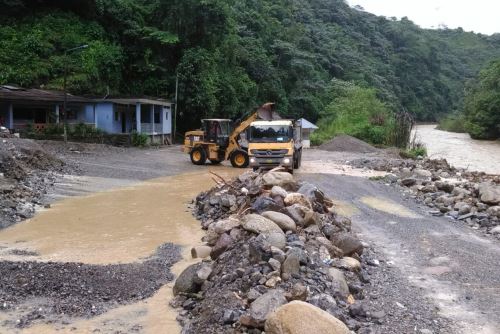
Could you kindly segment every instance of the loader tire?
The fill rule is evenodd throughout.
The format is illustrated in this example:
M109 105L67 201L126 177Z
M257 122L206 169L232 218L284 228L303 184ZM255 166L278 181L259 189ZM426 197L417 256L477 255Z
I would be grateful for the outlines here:
M238 168L246 168L249 164L249 158L247 152L246 152L242 150L235 150L235 151L231 153L230 160L233 167Z
M204 165L206 162L207 158L206 153L204 149L200 147L196 147L191 151L190 156L192 163L196 165Z

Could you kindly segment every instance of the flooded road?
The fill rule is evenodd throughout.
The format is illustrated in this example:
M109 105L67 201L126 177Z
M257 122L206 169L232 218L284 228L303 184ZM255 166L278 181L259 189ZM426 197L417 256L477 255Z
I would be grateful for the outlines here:
M4 230L0 231L0 259L16 261L40 261L73 262L101 265L136 262L148 257L161 245L168 242L183 246L182 254L184 259L174 265L172 271L176 276L192 262L189 251L191 246L201 243L202 231L199 223L192 215L187 205L199 192L208 189L214 185L208 170L213 170L226 179L241 173L241 170L219 166L207 168L197 172L155 179L115 190L106 191L83 197L68 198L53 204L52 208L41 212L31 219ZM145 333L175 333L181 331L175 319L176 313L167 305L172 296L172 281L156 292L154 296L136 303L114 308L105 313L90 319L65 319L69 324L37 324L18 332L23 333L52 333L57 330L61 333L91 333L97 329L101 333L130 332L136 325ZM11 250L20 250L30 253L19 254ZM0 323L4 320L6 314L0 314Z
M418 139L426 145L429 157L434 158L445 158L452 166L457 167L466 168L472 171L483 171L490 174L500 174L500 141L481 141L471 139L469 135L465 133L455 133L438 130L435 129L436 125L418 125L416 128Z

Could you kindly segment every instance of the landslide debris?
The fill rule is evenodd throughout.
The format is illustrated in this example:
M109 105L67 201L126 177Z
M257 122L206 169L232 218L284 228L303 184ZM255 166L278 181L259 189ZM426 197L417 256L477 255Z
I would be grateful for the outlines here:
M0 138L0 229L11 225L33 215L37 205L41 205L40 198L46 191L56 181L56 174L64 171L64 163L46 151L34 141L16 138Z
M378 149L367 143L361 140L351 136L341 134L343 135L338 135L331 140L323 144L318 147L320 150L331 151L351 152L362 153L373 153L378 151Z
M150 297L162 286L173 279L169 268L180 259L179 247L168 243L159 247L155 254L141 262L124 264L102 265L92 265L77 263L43 262L25 261L20 262L0 261L0 272L2 276L0 283L0 311L7 314L14 313L16 318L5 321L1 324L3 328L28 327L35 321L50 322L61 322L66 317L92 317L103 313L110 308L140 300Z
M391 172L382 180L407 192L413 197L430 208L429 214L436 216L445 216L456 222L463 222L472 228L494 236L500 240L500 176L451 167L445 159L424 159L420 160L387 160L383 161L363 160L352 161L353 165Z
M177 320L183 325L183 333L260 333L265 329L271 333L281 333L279 328L285 329L293 327L298 320L313 331L317 328L338 328L338 333L347 333L348 329L357 331L370 330L381 319L375 319L363 301L365 297L363 286L369 282L365 248L351 231L351 220L335 214L333 203L314 185L307 183L298 183L291 174L275 171L264 174L247 172L228 182L218 177L218 186L199 195L196 200L195 214L206 231L204 239L205 245L194 247L191 254L205 257L203 262L190 266L177 278L174 289L176 297L170 304L181 309ZM287 309L303 314L299 320L286 317ZM305 314L317 317L318 321Z

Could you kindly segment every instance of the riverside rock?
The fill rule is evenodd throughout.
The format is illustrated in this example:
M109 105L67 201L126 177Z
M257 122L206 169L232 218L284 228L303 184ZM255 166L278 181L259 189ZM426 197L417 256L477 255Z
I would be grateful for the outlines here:
M190 266L185 269L179 276L176 280L173 289L174 296L180 293L195 293L201 290L201 286L208 277L210 275L211 269L210 265L203 263L198 263Z
M285 198L288 194L288 192L283 188L279 186L273 186L271 190L271 196L274 197L279 196L283 198Z
M336 290L338 290L339 294L342 298L347 298L349 295L349 288L345 278L344 273L340 270L336 268L331 268L328 270L328 274L332 281L335 285L336 286Z
M297 204L305 207L309 209L313 209L311 203L308 198L304 195L300 193L290 193L284 198L284 202L286 206L291 206L295 204Z
M250 306L249 311L240 318L240 322L245 326L250 327L263 328L266 320L269 314L274 311L279 307L287 303L283 290L279 289L270 290L253 301Z
M293 177L290 173L284 172L269 172L265 174L264 174L262 178L262 182L264 186L281 186L294 183L294 181Z
M243 218L242 226L245 230L259 234L262 233L266 234L270 232L284 233L279 226L271 220L257 214L249 214Z
M293 301L280 307L274 312L269 317L265 323L265 330L266 334L342 334L349 334L350 331L345 324L333 316L317 307L301 301Z
M296 225L293 219L285 214L273 211L267 211L260 214L264 217L269 219L275 223L284 231L296 231Z
M478 188L479 192L480 200L484 203L492 205L495 205L500 204L500 186L496 186L489 183L481 183Z
M337 247L342 250L344 255L349 256L355 254L362 255L363 251L363 246L361 242L354 236L346 233L342 233L342 234L334 236L332 239L333 244Z

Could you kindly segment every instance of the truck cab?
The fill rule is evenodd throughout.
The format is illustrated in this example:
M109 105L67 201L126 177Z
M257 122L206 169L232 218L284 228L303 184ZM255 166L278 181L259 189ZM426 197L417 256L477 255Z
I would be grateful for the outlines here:
M252 122L247 132L249 164L254 170L260 169L270 169L279 166L286 168L289 172L293 173L293 170L300 167L302 150L302 146L300 138L300 128L294 127L294 122L290 120L275 120L273 121L258 121Z

